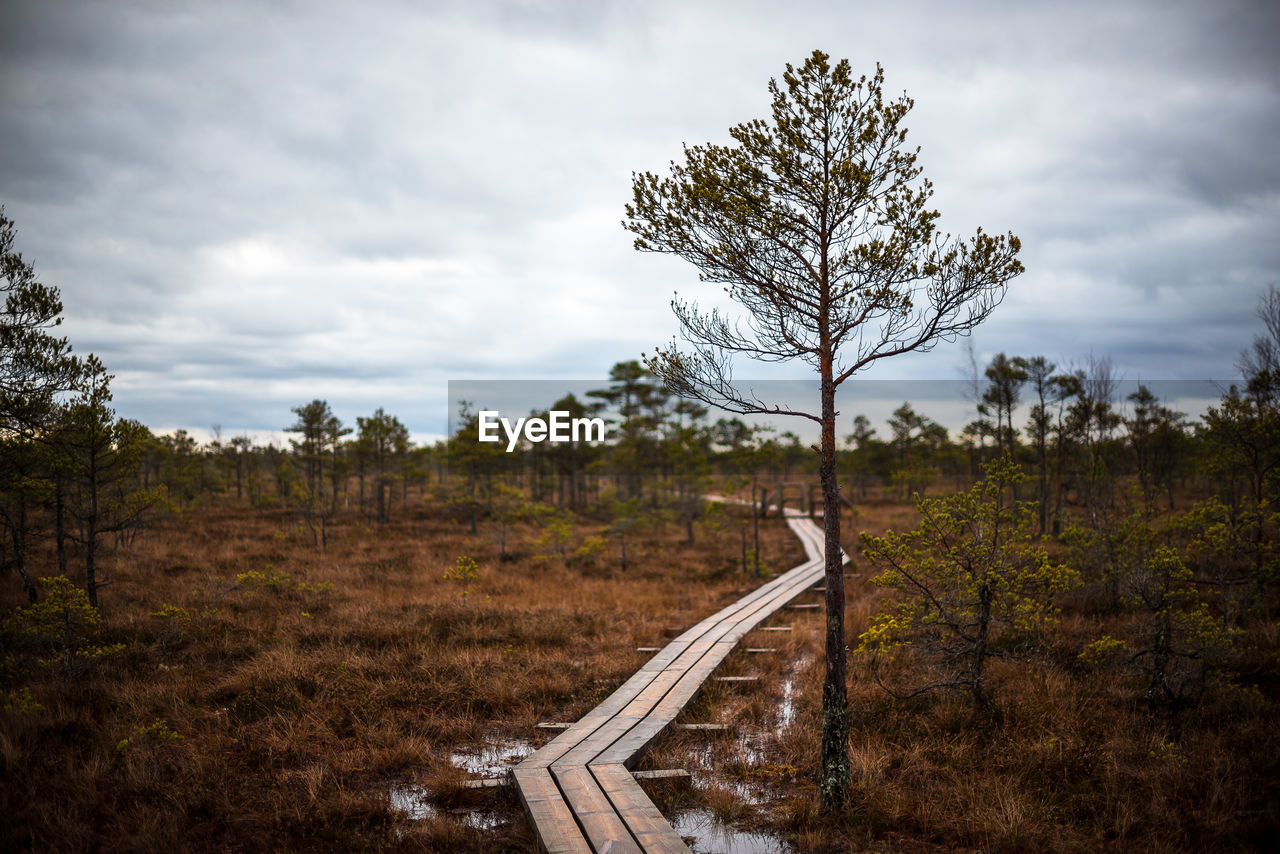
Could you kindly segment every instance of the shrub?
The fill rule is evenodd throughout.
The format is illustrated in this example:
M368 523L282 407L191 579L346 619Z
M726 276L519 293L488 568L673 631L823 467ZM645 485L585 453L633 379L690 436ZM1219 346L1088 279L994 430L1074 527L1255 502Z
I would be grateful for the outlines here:
M4 620L2 633L8 650L4 659L4 679L9 682L32 665L46 669L55 669L69 675L80 675L102 659L121 653L125 644L102 645L99 641L101 619L98 609L91 605L85 592L64 576L39 578L39 585L47 591L44 600L32 605L17 608Z
M915 532L863 538L865 556L886 569L873 583L900 591L892 608L873 617L870 628L860 636L858 652L871 654L873 671L880 682L879 655L902 645L914 646L936 668L936 678L906 691L908 696L943 687L969 691L976 708L986 708L985 666L987 658L997 654L1007 657L1037 634L1054 615L1051 596L1078 583L1078 575L1068 567L1052 563L1043 548L1032 544L1034 513L1030 504L1008 500L1009 487L1024 478L1007 456L988 465L984 479L967 491L950 497L916 500L922 524Z

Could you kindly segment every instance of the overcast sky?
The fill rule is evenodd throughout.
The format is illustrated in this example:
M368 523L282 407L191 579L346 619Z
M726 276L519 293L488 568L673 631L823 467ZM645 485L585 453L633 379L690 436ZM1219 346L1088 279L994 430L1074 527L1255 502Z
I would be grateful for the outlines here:
M5 2L0 30L0 202L19 226L18 246L45 282L62 289L67 333L78 353L96 352L114 374L117 412L156 428L260 434L289 425L293 406L324 397L347 424L384 406L421 438L443 432L449 379L603 379L612 365L668 340L675 330L670 295L714 296L680 260L635 252L621 222L633 171L662 171L684 143L727 142L730 125L768 115L767 81L818 47L867 74L883 63L888 89L916 99L907 123L947 231L1012 231L1021 237L1026 272L975 338L976 354L1044 355L1065 366L1108 355L1127 379L1225 379L1254 331L1257 294L1280 278L1280 4L1272 2L716 2ZM953 346L879 365L870 377L958 379L966 357Z

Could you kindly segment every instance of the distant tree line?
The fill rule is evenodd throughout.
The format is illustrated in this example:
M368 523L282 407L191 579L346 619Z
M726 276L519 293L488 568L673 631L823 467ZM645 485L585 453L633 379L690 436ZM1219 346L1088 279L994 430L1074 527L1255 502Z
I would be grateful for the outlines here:
M743 568L756 563L751 509L707 504L705 494L727 491L764 506L776 500L777 484L813 478L816 453L798 437L733 418L709 419L706 407L674 396L637 361L618 362L600 389L555 400L547 409L609 422L609 442L519 443L512 454L501 444L479 443L475 407L464 403L460 426L449 438L415 447L403 422L382 408L345 426L323 399L294 407L288 447L239 436L201 443L183 430L159 437L138 422L117 418L111 407L110 376L94 356L77 357L66 340L55 336L62 308L57 289L43 285L13 247L14 224L0 213L5 309L0 325L0 519L4 524L0 558L33 602L38 593L32 555L41 554L40 572L83 573L88 600L97 605L103 549L118 550L160 512L187 512L216 501L293 512L318 547L325 546L336 514L354 512L372 523L388 523L416 497L439 499L477 532L482 521L505 533L519 519L586 514L608 521L623 554L628 530L655 522L679 524L691 541L701 529L731 528L740 536ZM1045 357L997 355L971 378L975 418L955 436L907 400L892 413L883 437L864 415L854 416L836 457L847 505L964 489L994 460L1006 456L1019 468L1015 498L1033 502L1035 535L1071 538L1083 554L1116 556L1123 516L1135 503L1146 512L1196 511L1223 534L1211 569L1217 584L1245 599L1275 572L1275 504L1280 458L1280 298L1273 286L1260 303L1265 330L1241 356L1242 386L1229 388L1197 423L1166 405L1145 385L1120 401L1111 363L1097 358L1081 369L1061 370ZM1109 572L1112 599L1122 598L1120 572ZM1087 549L1078 535L1083 526L1096 536Z

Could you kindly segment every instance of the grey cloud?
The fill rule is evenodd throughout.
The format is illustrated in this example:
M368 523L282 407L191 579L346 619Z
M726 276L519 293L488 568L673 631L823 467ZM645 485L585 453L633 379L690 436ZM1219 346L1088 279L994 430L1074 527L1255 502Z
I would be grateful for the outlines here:
M684 142L723 141L729 125L768 113L765 82L817 46L852 60L859 74L883 60L893 89L906 88L918 102L910 123L947 226L965 234L978 224L1022 235L1029 272L978 335L982 347L1066 359L1108 352L1135 373L1196 376L1226 372L1251 328L1254 294L1279 277L1280 161L1270 152L1280 124L1277 6L1263 2L1015 4L787 4L459 2L310 5L27 4L14 11L0 41L0 198L19 225L21 246L48 282L63 287L71 339L119 372L117 404L155 424L219 422L278 430L293 404L321 395L338 407L379 406L437 423L430 405L447 377L598 374L671 336L670 293L714 299L684 264L634 254L619 224L632 170L662 170ZM962 361L957 348L883 368L901 376L954 377ZM216 260L247 251L240 266Z

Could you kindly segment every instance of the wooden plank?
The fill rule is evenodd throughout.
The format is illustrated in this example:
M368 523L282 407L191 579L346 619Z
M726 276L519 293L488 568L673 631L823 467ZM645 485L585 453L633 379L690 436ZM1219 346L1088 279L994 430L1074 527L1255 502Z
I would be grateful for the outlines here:
M592 854L592 850L549 772L543 768L525 769L517 768L513 773L524 809L530 818L541 849L548 854Z
M608 754L611 762L621 762L648 744L666 724L672 720L727 651L722 649L719 656L708 656L719 645L707 637L692 644L675 663L641 692L622 712L624 726L614 726L603 728L567 755L566 759L576 762L589 762ZM630 752L620 756L618 750L610 745L610 741L623 743ZM628 730L641 723L646 723L641 733L633 736ZM728 626L708 630L708 635L714 635ZM590 755L593 750L598 752L597 756Z
M628 828L647 854L688 854L689 850L680 837L644 793L623 765L611 765L592 766L592 771L600 785L625 821Z
M645 719L645 713L624 716L616 715L607 723L553 764L552 768L567 768L575 766L584 766L595 759L612 744L624 737L627 732Z
M592 710L569 729L527 758L521 765L529 767L549 767L606 723L632 700L637 693L649 684L657 673L662 671L687 644L674 642L647 663L603 702Z
M673 686L686 677L690 671L712 646L710 639L703 639L688 645L674 662L656 676L641 690L608 723L604 724L565 754L561 761L584 764L593 760L613 742L624 737L628 729L647 715L661 698L667 695ZM715 634L714 625L708 633ZM645 739L642 745L647 744L649 739Z
M619 715L630 717L643 717L659 698L665 695L679 680L687 670L687 667L672 667L656 675L644 689L637 693L625 707L619 711Z
M634 764L647 746L665 729L667 722L658 717L650 717L641 722L599 754L596 761L599 764Z
M669 779L692 778L691 772L686 769L661 769L659 770L652 770L630 771L631 775L637 780Z
M604 792L587 766L576 766L559 770L553 770L553 776L574 816L580 824L593 849L598 852L607 850L612 854L644 854L610 799Z
M471 789L503 788L511 785L513 781L510 777L500 777L496 778L481 778L464 780L461 784L462 788Z

